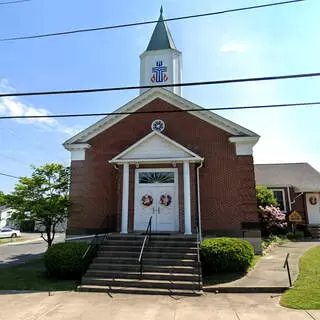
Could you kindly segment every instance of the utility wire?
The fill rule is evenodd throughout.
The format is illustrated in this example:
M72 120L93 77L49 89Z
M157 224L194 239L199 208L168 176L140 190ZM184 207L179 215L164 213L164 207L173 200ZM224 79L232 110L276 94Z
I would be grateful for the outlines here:
M259 105L246 106L232 107L226 107L204 108L199 108L184 110L186 109L164 110L141 111L127 112L115 112L101 113L67 114L45 115L11 116L0 116L0 120L9 119L14 119L47 118L60 118L83 117L103 116L118 115L130 115L149 114L170 113L193 112L216 111L234 110L253 109L275 108L286 107L292 107L307 106L320 105L320 100L315 102L307 102L293 103L281 104Z
M158 22L158 20L152 20L148 21L122 24L107 26L91 28L83 29L78 29L69 31L57 32L53 33L39 34L27 36L21 36L8 38L4 38L0 39L0 42L30 39L67 35L79 33L97 31L115 29L130 27L141 25L153 24ZM220 11L200 14L192 15L163 19L163 21L173 21L189 19L204 17L229 13L242 11L262 8L282 5L294 3L303 1L305 0L291 0L289 1L284 1L275 3L271 3L253 6L239 8ZM30 0L23 0L26 1L32 1Z
M13 178L18 179L19 179L21 178L13 175L12 175L0 172L0 175Z
M0 97L11 97L28 96L51 95L71 94L99 92L118 91L128 90L145 89L157 88L178 87L196 86L207 85L228 84L232 83L253 82L261 81L282 80L300 78L320 77L320 72L316 73L294 74L289 75L277 76L262 77L248 78L243 78L222 80L206 81L198 82L178 83L174 84L154 85L134 86L118 87L100 88L84 89L70 90L48 91L23 92L19 93L0 93Z
M33 0L15 0L17 1L12 1L0 2L0 5L17 4L18 3L29 2Z

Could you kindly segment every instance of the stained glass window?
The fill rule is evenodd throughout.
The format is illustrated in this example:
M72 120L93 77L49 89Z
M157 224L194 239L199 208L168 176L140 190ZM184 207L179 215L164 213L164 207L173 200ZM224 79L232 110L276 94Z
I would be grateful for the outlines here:
M139 175L139 183L145 184L156 183L174 183L174 172L140 172Z

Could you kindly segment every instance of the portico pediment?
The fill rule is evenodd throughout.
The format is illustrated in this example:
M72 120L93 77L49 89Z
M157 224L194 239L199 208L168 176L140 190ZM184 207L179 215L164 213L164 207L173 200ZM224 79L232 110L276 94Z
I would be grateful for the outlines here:
M192 162L200 162L204 160L204 159L190 150L173 140L159 132L153 131L138 141L109 161L111 163L148 163L181 162L185 161Z

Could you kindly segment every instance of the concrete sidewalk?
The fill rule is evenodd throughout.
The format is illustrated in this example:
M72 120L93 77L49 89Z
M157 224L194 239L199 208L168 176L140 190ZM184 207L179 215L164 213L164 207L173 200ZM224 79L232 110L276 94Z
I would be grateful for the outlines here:
M272 248L267 254L260 259L254 269L248 272L248 274L241 279L227 283L216 285L206 287L205 291L234 292L282 292L289 287L289 283L287 269L283 267L287 253L289 253L289 264L292 281L292 283L295 281L299 273L299 269L298 265L300 257L308 250L313 247L320 245L320 240L315 240L313 241L289 242L285 242Z
M193 320L198 319L207 320L211 319L218 320L275 320L320 320L320 310L307 311L286 309L279 305L280 296L271 296L267 294L219 294L207 293L199 297L178 297L143 295L133 295L98 293L57 292L49 294L45 293L34 293L0 294L0 320L66 320L93 319L98 320L102 319L115 320L129 319L134 320Z

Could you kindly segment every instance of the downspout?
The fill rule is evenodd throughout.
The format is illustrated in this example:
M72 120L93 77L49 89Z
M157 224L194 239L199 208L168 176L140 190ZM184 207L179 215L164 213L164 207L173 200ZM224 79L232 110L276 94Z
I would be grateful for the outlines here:
M287 191L289 206L289 210L290 214L292 210L292 205L291 201L290 190L289 186L287 186Z
M200 177L199 172L200 170L203 166L203 162L202 160L200 164L197 168L197 200L198 218L198 224L199 232L200 242L202 242L202 236L201 219L201 212L200 195Z
M296 199L300 197L300 196L304 194L304 192L299 193L296 197L295 196L292 202L289 204L291 205L295 203Z

